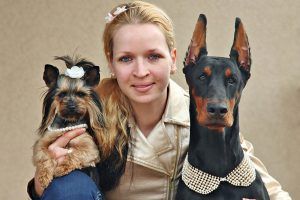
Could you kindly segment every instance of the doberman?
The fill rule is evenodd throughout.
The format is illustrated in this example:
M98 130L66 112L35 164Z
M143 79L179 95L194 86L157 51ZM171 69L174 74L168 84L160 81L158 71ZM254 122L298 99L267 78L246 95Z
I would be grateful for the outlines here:
M192 39L185 58L183 71L185 74L189 88L190 98L190 143L187 157L183 166L182 175L178 188L176 199L181 200L207 199L214 200L269 199L267 191L258 172L255 169L248 156L244 153L240 144L238 106L241 96L242 91L250 77L251 55L247 36L243 25L240 19L236 17L234 39L229 58L211 56L207 56L206 39L206 29L207 21L205 15L201 14L196 24Z

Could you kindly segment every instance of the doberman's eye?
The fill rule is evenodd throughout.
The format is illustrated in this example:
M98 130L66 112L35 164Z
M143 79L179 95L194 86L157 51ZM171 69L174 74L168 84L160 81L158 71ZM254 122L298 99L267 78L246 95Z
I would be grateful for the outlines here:
M67 92L60 92L58 95L59 98L64 98L67 94Z
M227 83L232 85L233 84L237 81L236 80L234 77L230 77L227 79Z
M85 97L86 95L86 93L82 92L78 92L75 94L79 97Z
M204 80L205 80L207 76L205 75L207 74L201 74L199 77L199 79L203 81Z

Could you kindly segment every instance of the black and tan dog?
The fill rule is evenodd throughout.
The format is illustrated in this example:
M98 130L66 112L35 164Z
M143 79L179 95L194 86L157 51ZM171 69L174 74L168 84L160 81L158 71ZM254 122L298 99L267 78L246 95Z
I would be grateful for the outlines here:
M190 117L191 121L190 134L190 142L187 159L185 161L176 199L181 200L205 199L218 200L229 200L254 199L260 200L269 199L268 194L260 176L256 170L248 157L243 151L240 143L239 130L239 125L238 106L242 92L250 76L250 68L251 64L250 49L247 36L241 20L237 18L235 24L235 29L234 42L230 54L230 58L207 56L206 41L206 25L207 23L205 15L200 15L195 28L192 39L184 63L184 71L189 88L190 98Z
M105 149L106 144L103 129L103 119L100 100L93 89L100 81L99 67L90 62L83 59L72 60L69 56L55 58L65 62L68 68L68 75L63 74L59 74L59 70L54 66L46 64L43 77L48 89L43 102L43 118L38 132L40 137L34 145L33 162L39 172L39 180L43 188L46 188L52 180L55 177L64 175L75 169L79 169L91 166L95 166L100 160L99 151ZM48 150L49 145L65 132L80 127L85 127L87 132L71 140L68 145L69 152L63 162L59 166L56 160L52 158Z

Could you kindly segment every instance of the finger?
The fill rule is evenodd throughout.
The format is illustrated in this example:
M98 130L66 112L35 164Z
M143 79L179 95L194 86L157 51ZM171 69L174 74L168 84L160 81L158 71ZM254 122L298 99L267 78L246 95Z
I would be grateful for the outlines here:
M63 156L67 155L69 150L67 149L56 146L52 147L54 146L49 146L49 148L48 148L50 152L52 158L57 159L62 156Z
M69 149L63 149L65 150L60 152L64 155L59 156L61 157L56 158L56 160L59 166L62 162L64 162L65 159L67 155L73 152L73 149L71 148Z
M56 160L58 164L59 165L63 163L65 159L66 156L62 156L57 159Z
M59 147L65 147L69 142L69 141L85 132L85 128L81 128L79 129L75 129L71 131L69 131L64 134L58 138L55 142L50 145L50 146L54 146L54 147L58 146Z

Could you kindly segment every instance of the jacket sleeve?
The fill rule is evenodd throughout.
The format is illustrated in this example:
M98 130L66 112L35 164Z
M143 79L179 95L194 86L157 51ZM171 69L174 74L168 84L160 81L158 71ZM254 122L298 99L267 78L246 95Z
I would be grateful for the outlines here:
M258 158L254 156L254 149L252 144L248 141L243 138L242 134L240 134L241 145L244 151L248 154L256 169L259 173L265 185L271 200L291 200L291 198L287 192L283 191L281 186L280 183L271 176L264 165Z
M36 193L34 187L34 179L31 179L28 184L27 187L27 192L31 200L40 200L40 198Z

